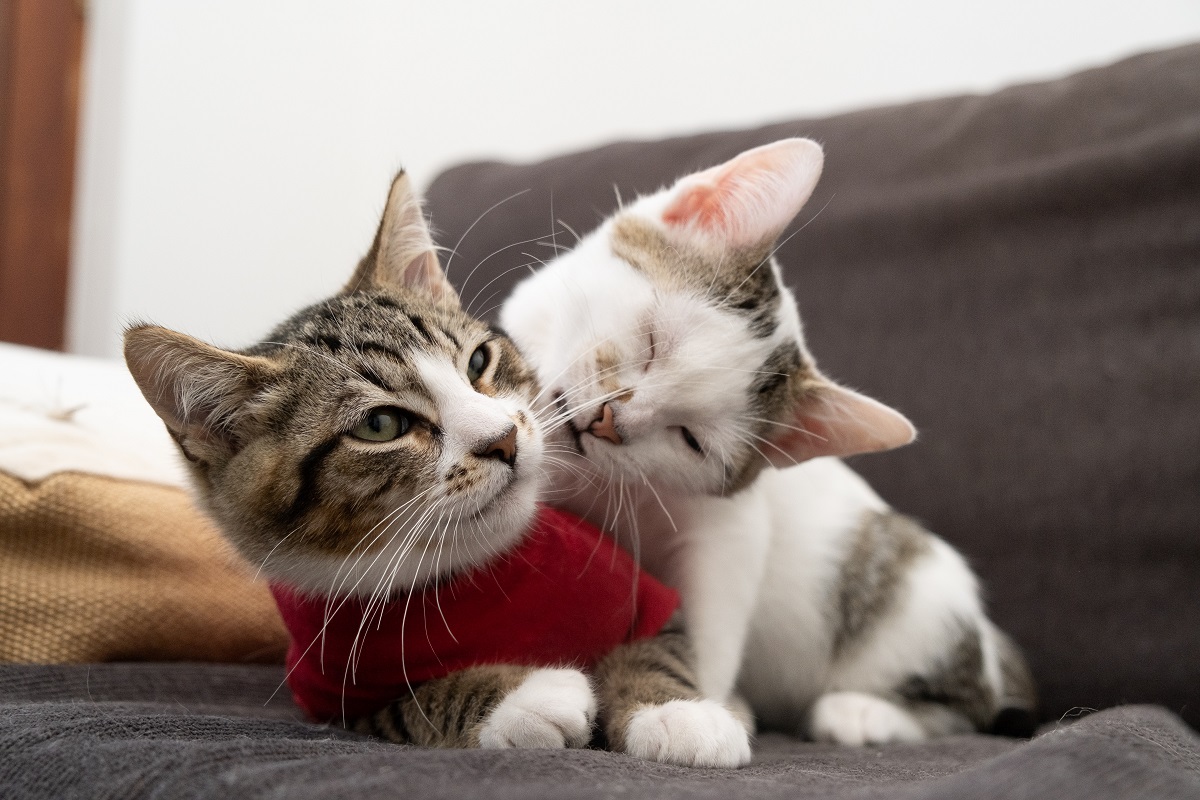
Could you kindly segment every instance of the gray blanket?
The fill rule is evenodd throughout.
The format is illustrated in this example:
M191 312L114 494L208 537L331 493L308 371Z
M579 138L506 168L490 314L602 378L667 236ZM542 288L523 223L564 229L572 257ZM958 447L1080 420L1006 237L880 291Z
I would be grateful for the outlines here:
M925 744L857 749L811 744L774 733L760 737L752 765L736 771L690 769L652 764L604 751L443 751L395 746L304 722L280 684L284 675L280 667L176 664L106 664L52 667L0 666L0 798L25 798L319 798L325 800L395 797L434 798L597 798L653 796L657 798L1057 798L1200 798L1200 737L1169 712L1154 706L1124 706L1096 713L1069 724L1053 725L1029 743L974 734Z

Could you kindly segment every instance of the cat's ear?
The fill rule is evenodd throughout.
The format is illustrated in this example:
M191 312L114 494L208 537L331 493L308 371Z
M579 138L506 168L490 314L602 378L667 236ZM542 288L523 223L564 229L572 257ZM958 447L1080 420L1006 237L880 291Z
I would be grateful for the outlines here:
M668 202L660 216L667 227L685 234L699 235L733 249L767 247L776 240L808 200L815 188L823 167L823 152L821 146L809 139L794 138L779 141L746 151L726 163L682 178L668 192Z
M419 197L415 192L407 175L402 171L394 178L384 212L371 249L360 263L353 277L344 289L345 293L374 288L404 288L418 293L437 303L457 306L460 300L442 270Z
M124 354L127 365L141 391L189 459L212 463L230 455L237 449L239 429L246 405L275 372L275 366L268 360L224 351L188 336L158 326L138 325L125 331Z
M884 404L820 377L809 379L794 407L790 419L769 435L768 443L761 448L768 461L777 467L786 467L813 458L824 456L844 457L858 454L888 450L911 443L916 438L916 430L906 417Z

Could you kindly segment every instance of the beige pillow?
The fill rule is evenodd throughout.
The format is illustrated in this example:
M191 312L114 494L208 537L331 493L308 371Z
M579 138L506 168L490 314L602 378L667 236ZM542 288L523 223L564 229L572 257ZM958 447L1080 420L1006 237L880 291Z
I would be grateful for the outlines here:
M180 488L80 473L61 472L32 483L0 471L0 660L19 662L80 662L118 660L280 661L286 647L287 637L265 582L254 577Z

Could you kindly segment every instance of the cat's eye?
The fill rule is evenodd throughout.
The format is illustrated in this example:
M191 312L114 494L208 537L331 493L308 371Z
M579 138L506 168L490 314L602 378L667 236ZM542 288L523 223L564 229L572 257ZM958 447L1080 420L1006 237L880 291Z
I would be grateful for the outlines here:
M468 362L467 369L467 376L470 382L474 383L480 378L487 367L490 359L488 350L486 345L479 345L472 354Z
M406 434L412 425L411 415L394 407L379 407L371 410L365 419L350 432L353 436L364 441L379 442L386 442L394 440Z
M680 430L685 443L693 450L702 455L704 454L702 447L687 427L681 427Z

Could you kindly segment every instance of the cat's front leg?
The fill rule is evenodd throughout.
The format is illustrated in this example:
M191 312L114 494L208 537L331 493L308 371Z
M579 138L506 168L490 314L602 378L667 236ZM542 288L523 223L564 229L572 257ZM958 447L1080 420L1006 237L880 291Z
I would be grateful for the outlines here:
M587 677L575 669L547 669L532 670L521 684L501 701L483 721L478 733L480 746L486 748L581 748L589 743L597 710L597 703Z
M673 582L680 590L687 629L696 657L695 665L699 688L704 696L722 702L729 700L740 670L748 632L762 582L770 540L770 518L764 503L760 502L754 486L731 498L705 497L690 498L686 524L687 540L680 553Z
M694 654L678 614L658 636L618 647L603 660L596 670L597 688L601 702L601 724L611 749L648 760L696 767L737 767L748 763L751 755L748 728L723 704L704 698L697 686L693 666Z
M353 725L356 730L396 742L438 747L529 748L583 748L590 740L598 706L587 676L575 669L535 668L511 665L475 666L419 685L412 694Z

